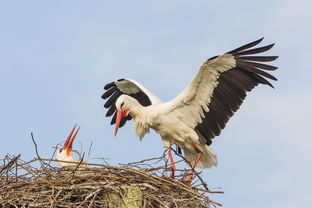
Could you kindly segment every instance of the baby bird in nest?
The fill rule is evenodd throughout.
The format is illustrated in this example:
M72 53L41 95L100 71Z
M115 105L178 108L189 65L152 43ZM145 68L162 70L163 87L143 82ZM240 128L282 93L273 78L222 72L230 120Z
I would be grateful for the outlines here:
M79 165L78 164L81 160L80 154L76 151L72 149L73 144L74 140L78 133L80 129L80 127L79 126L76 132L75 131L77 124L73 127L73 128L69 135L64 144L57 152L57 156L58 164L62 167L75 166ZM74 159L73 156L73 152L76 152L78 155L79 159ZM67 161L69 162L66 162Z

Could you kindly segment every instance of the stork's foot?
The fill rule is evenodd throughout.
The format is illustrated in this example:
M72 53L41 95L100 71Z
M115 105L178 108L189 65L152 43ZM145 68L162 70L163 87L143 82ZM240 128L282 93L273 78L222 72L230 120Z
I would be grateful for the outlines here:
M192 180L194 172L193 174L193 170L191 170L188 172L188 176L186 177L186 181L190 181L189 182Z
M183 176L181 180L180 178L180 182L181 182L186 185L191 185L192 183L192 181L193 175L188 175L191 173L188 171L186 172L184 178Z

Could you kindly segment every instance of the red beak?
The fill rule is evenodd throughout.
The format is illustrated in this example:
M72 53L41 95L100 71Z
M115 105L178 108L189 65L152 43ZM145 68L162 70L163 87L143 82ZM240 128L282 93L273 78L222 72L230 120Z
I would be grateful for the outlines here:
M129 110L128 109L124 110L121 110L121 109L117 111L116 123L114 135L115 137L118 131L119 126L122 118L128 115L129 114Z
M74 132L77 125L77 123L73 128L69 135L64 144L64 149L66 149L66 152L69 157L71 154L73 142L78 133L80 129L80 126L74 134Z

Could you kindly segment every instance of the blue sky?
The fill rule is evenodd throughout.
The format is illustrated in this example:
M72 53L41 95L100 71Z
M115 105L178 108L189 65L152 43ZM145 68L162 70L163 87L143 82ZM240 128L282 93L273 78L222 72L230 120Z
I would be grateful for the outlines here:
M34 132L42 157L50 157L55 144L65 139L74 124L78 123L81 127L75 146L80 150L81 146L87 151L89 144L93 142L92 157L101 157L110 158L110 163L128 162L161 155L163 151L163 146L158 135L153 132L140 141L132 130L133 122L121 129L115 139L113 135L114 127L109 125L110 119L105 118L104 102L100 98L105 84L120 78L128 77L138 80L165 101L172 99L189 83L203 61L212 56L223 53L248 42L264 37L263 44L277 43L268 54L281 56L274 64L280 68L273 74L279 79L274 90L266 86L260 86L248 95L240 110L236 113L220 136L214 140L212 147L217 153L219 160L218 167L204 171L204 178L211 187L221 187L226 193L222 196L212 196L226 207L250 208L274 208L307 207L311 196L312 174L311 160L312 156L312 144L309 130L312 122L311 67L312 15L310 11L312 3L306 0L248 1L200 0L144 1L140 0L107 2L101 1L28 1L0 1L0 93L1 97L0 120L1 141L0 152L1 159L6 153L21 154L26 161L36 156L29 132Z

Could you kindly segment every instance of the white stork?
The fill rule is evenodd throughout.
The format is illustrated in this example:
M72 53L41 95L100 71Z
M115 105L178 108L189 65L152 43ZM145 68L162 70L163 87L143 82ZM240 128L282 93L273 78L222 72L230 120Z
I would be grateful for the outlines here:
M65 167L77 165L78 164L72 163L60 162L63 161L75 162L77 163L80 161L72 157L72 151L73 153L72 147L74 140L78 133L80 129L80 127L78 128L76 132L75 131L76 125L75 125L69 135L64 144L62 148L60 148L57 152L57 160L61 160L57 162L61 167Z
M277 67L261 63L273 61L279 57L275 56L260 56L257 54L267 51L272 48L274 44L256 48L252 48L260 43L264 38L258 40L250 43L228 52L222 55L213 57L204 62L193 80L176 98L168 102L162 102L152 93L136 81L129 79L121 79L115 82L108 83L104 88L106 91L101 98L105 99L109 98L103 107L109 108L106 116L114 115L110 124L116 124L115 135L116 135L118 128L123 126L127 120L134 119L135 132L141 140L149 131L150 127L159 133L166 148L168 148L168 152L172 167L171 177L175 169L174 163L170 149L172 144L174 144L183 149L186 158L193 168L197 167L202 168L209 168L217 165L217 156L209 146L212 142L213 138L219 135L231 116L237 111L246 96L246 92L250 91L259 84L264 84L273 87L271 83L266 79L278 80L273 76L265 71L276 71ZM191 180L192 176L187 176L187 180Z

